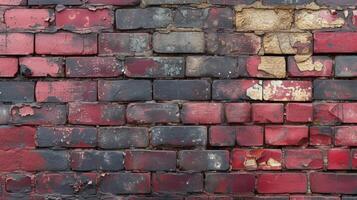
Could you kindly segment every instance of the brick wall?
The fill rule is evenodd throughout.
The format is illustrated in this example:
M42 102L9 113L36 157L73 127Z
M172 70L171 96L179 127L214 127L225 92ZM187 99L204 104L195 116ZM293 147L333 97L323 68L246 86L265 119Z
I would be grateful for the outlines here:
M55 200L59 199L148 200L357 200L357 164L357 17L356 0L193 0L0 0L0 187L0 199Z

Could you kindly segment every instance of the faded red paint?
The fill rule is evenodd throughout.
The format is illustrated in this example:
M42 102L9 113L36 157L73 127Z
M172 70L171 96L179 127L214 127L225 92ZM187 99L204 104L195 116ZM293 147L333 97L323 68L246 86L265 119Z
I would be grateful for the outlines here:
M266 144L277 146L293 145L295 146L306 145L308 141L308 127L306 126L297 126L287 125L281 126L275 125L277 126L266 126L265 129L265 140Z
M18 59L16 58L0 58L0 77L14 77L18 71Z
M22 57L24 58L20 58L19 63L22 69L21 70L24 76L37 77L44 77L48 76L53 77L58 77L63 76L64 67L63 64L63 60L62 58L44 57Z
M50 23L50 22L54 20L54 14L53 10L47 9L10 9L5 12L5 22L6 26L10 29L23 30L43 30L49 27Z

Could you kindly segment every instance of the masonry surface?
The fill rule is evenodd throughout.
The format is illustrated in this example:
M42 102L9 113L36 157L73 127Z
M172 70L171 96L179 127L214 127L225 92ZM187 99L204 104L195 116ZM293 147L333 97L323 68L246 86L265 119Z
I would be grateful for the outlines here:
M91 0L0 0L0 200L7 200L196 200L357 200L357 0Z

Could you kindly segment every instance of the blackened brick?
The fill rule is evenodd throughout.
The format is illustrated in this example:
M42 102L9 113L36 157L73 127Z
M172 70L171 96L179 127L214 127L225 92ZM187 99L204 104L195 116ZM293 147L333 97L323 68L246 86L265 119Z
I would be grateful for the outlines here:
M207 13L207 16L204 24L204 28L213 29L231 29L233 28L233 24L234 14L232 9L227 7L228 8L217 8L213 7L205 10L205 13Z
M129 170L152 171L172 171L176 169L176 152L174 151L165 151L145 150L131 150L125 152L125 169Z
M327 100L327 99L332 100L357 100L357 95L356 90L357 80L315 80L313 86L314 84L314 99Z
M88 151L75 150L70 153L71 161L71 169L75 171L95 171L99 170L104 171L115 171L122 170L124 167L124 156L123 152L117 151L106 151L86 150Z
M30 151L24 151L20 152L20 158L21 156L20 165L20 169L24 170L25 171L61 171L68 170L69 168L69 155L67 151L42 150L32 150Z
M213 81L212 88L212 99L217 100L228 100L232 101L241 100L251 100L249 99L257 100L262 99L263 92L262 89L261 82L257 80L244 80L240 79L242 80L217 80Z
M357 56L336 56L335 59L335 76L340 77L357 77L357 64L356 66L357 60Z
M107 149L121 149L133 147L137 147L138 148L143 147L147 147L149 143L148 129L143 127L112 127L108 128L101 128L99 129L98 140L98 145L100 148Z
M176 10L174 14L174 24L176 27L183 28L202 28L204 24L204 21L207 16L207 12L204 11L204 9L197 9L193 8L181 7Z
M98 96L100 101L143 101L152 99L152 88L151 81L145 80L112 80L114 81L108 80L100 80L98 83Z
M167 103L133 103L128 105L127 110L126 116L129 123L138 123L142 124L155 123L168 123L179 122L179 108L177 104Z
M234 146L235 144L236 131L236 127L232 126L211 126L209 130L209 144L212 146Z
M178 32L164 33L160 33L156 32L153 36L153 48L155 52L162 53L202 53L205 51L205 47L204 34L201 32Z
M307 4L312 2L312 0L288 0L290 1L282 0L263 0L263 4L266 5L302 5Z
M32 182L34 178L33 176L29 174L19 173L14 173L6 176L5 183L6 187L6 191L10 193L28 193L32 191Z
M100 191L105 193L120 194L141 194L150 193L151 182L150 179L150 173L109 173L102 177L99 185L99 189Z
M333 0L316 0L316 3L320 5L331 6L351 6L356 5L357 1L355 0L341 0L337 1Z
M23 82L7 81L3 81L5 82L0 82L0 101L5 102L33 102L34 100L34 82Z
M144 0L141 2L145 5L155 5L172 4L198 4L203 2L203 0Z
M229 152L224 150L184 150L179 152L178 157L178 161L179 165L182 170L197 171L208 171L213 170L218 171L227 170L229 167Z
M152 178L153 182L152 181L153 187L153 192L166 193L181 193L198 192L202 192L203 188L203 178L202 174L198 173L155 173Z
M53 5L57 4L64 5L80 5L84 3L80 0L28 0L28 5Z
M238 74L237 59L233 58L234 57L206 56L190 56L186 58L186 76L193 77L206 77L229 78L233 78L238 77Z

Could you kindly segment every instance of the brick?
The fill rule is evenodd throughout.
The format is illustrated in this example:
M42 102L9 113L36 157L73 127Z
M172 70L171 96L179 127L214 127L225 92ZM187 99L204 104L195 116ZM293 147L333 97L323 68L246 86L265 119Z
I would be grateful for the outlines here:
M10 174L6 175L5 183L6 187L6 191L10 193L28 193L32 191L32 182L34 178L35 177L29 174L19 173L12 173L14 174Z
M113 19L111 11L108 9L99 9L95 10L83 9L78 9L65 9L59 12L56 12L56 18L55 22L57 28L72 31L96 31L106 29L111 29L112 27Z
M357 146L357 140L356 136L357 132L357 126L339 126L334 128L335 138L334 142L336 146Z
M289 199L294 200L340 200L340 197L334 196L317 196L319 195L311 196L298 195L294 195L289 197L291 198Z
M246 80L242 79L240 80L217 80L213 81L212 88L212 99L215 100L228 100L232 101L241 100L262 100L263 91L262 86L262 82L258 80Z
M236 59L232 57L214 56L188 56L186 59L186 76L191 77L205 77L228 78L234 78L238 77L237 59L236 61Z
M263 127L259 126L250 125L248 126L239 126L237 127L236 140L238 145L241 146L259 146L263 145L264 141L264 132Z
M257 35L249 33L210 33L206 35L206 48L208 53L218 55L232 55L232 56L244 54L257 54L261 47L261 39Z
M0 36L0 55L28 55L33 53L34 51L34 36L33 34L25 33L1 33Z
M19 170L20 166L19 163L21 160L20 156L19 156L18 152L17 152L13 150L8 151L0 150L0 171L5 172L7 171L8 172ZM1 181L3 181L2 179Z
M352 149L351 152L351 159L352 169L357 169L357 149Z
M263 40L263 48L265 53L268 54L295 54L304 55L308 54L308 55L312 54L312 41L313 39L311 33L285 33L279 32L281 33L268 33L264 35Z
M259 174L257 178L257 189L258 193L276 194L277 193L306 193L307 191L307 184L308 186L306 174L300 173L262 173L264 174Z
M35 41L35 45L36 49L35 50L37 54L60 55L91 55L97 53L97 35L93 33L89 34L77 34L65 32L61 32L52 34L46 33L40 33L36 35Z
M93 125L121 125L125 124L125 107L116 103L88 103L74 102L69 104L69 111L68 120L70 124Z
M217 8L213 7L209 9L208 10L208 15L206 19L204 24L204 28L213 29L231 29L233 28L233 24L234 14L232 9L227 7L225 8ZM205 12L207 12L206 9Z
M313 112L314 122L320 124L335 124L339 122L342 122L343 118L343 108L342 104L334 103L314 103L313 106Z
M286 168L289 169L322 169L324 165L323 157L323 153L321 150L315 149L286 149L284 153L284 163Z
M0 83L0 101L3 102L33 102L34 100L34 82L30 82L26 81L27 82L13 81L3 81L1 82Z
M326 56L297 55L293 57L291 55L288 59L288 68L289 76L292 77L328 77L332 76L333 68L332 69L333 63L333 62L331 58Z
M147 80L99 80L98 85L98 97L100 101L143 101L152 99L152 86L151 81Z
M23 57L19 59L20 69L21 75L28 77L63 77L64 71L64 63L63 58L57 57Z
M239 173L208 173L206 174L205 185L205 190L211 193L220 193L241 194L250 194L254 192L255 182L255 178L253 174Z
M22 5L26 4L26 0L1 0L0 3L0 5Z
M312 2L312 0L288 0L290 1L282 0L263 0L263 5L305 5Z
M15 77L18 71L18 59L16 58L0 58L0 77Z
M20 169L24 170L25 171L61 171L68 170L69 168L69 156L67 152L65 151L42 150L41 150L34 150L30 151L26 151L20 152ZM31 160L31 162L28 161Z
M153 48L155 52L160 53L204 53L205 50L205 46L204 35L202 32L181 32L161 33L155 32L153 36Z
M351 154L349 149L344 149L332 148L334 149L329 149L327 153L327 157L328 163L327 168L330 170L339 170L350 169L351 167Z
M314 126L309 128L311 129L309 130L310 134L310 145L321 146L328 146L332 144L332 140L334 137L332 128L328 126Z
M186 103L182 105L181 115L181 119L184 124L217 124L222 122L223 120L223 105L219 103Z
M116 194L141 194L150 193L150 183L151 185L150 177L150 173L110 173L105 176L104 176L100 182L99 186L99 190L102 192ZM128 183L130 183L130 185L128 188ZM122 181L125 180L127 181Z
M341 0L337 1L331 0L317 0L316 3L320 5L335 6L343 6L343 7L347 6L351 6L356 4L357 2L356 0Z
M313 95L316 100L320 99L327 100L357 100L357 94L353 91L355 91L355 85L357 84L357 80L315 80L313 84L314 86L314 93Z
M208 81L202 80L155 80L153 83L153 98L156 100L207 100L211 99L211 85Z
M205 146L207 142L207 128L203 126L159 126L151 128L151 137L150 141L153 146L182 147Z
M311 122L313 118L313 108L312 104L308 103L288 103L285 108L286 110L286 121L291 122Z
M236 131L236 127L232 126L211 126L209 130L209 144L212 146L219 146L217 147L224 146L234 146L235 144Z
M342 104L343 110L343 122L346 123L357 123L357 103L344 103Z
M127 112L126 116L128 123L150 124L151 123L170 123L179 122L179 108L177 104L167 103L132 103L127 106Z
M356 192L355 188L357 187L357 183L356 174L338 173L323 173L315 172L310 174L310 177L311 191L315 193L329 193L350 194L356 194Z
M263 170L280 170L282 167L282 154L281 150L277 149L252 149L254 150L246 149L233 149L231 156L232 169L235 170L258 170L256 169Z
M45 9L11 9L6 11L4 16L5 20L5 23L8 29L15 30L22 30L39 31L47 29L50 25L50 21L54 18L54 14L53 10ZM27 16L31 15L31 17Z
M186 200L209 200L213 199L218 200L230 200L234 199L230 197L225 195L213 195L215 196L211 195L190 195L192 196L188 196L187 195Z
M35 183L36 193L41 194L51 194L56 193L54 194L70 195L77 194L86 196L95 194L96 190L97 178L95 173L74 173L69 172L65 173L40 173L36 175L35 179ZM86 187L79 187L82 185L86 185Z
M66 60L66 77L77 77L81 78L94 77L117 77L121 75L122 74L122 70L123 64L114 57L67 57Z
M158 5L169 4L167 5L176 4L198 4L203 2L203 0L142 0L142 3L145 5Z
M310 81L286 80L272 80L270 81L264 81L263 88L263 96L264 100L275 101L310 101L312 98L312 84ZM313 91L316 91L316 87L315 90Z
M11 116L10 112L11 108L11 105L3 104L1 102L0 107L0 124L3 125L8 125L11 120Z
M22 149L34 149L36 145L35 143L35 139L36 129L32 127L26 126L20 126L16 127L8 126L0 126L0 148L1 150Z
M205 22L208 16L208 9L200 9L185 7L181 7L176 10L173 14L173 23L175 27L182 28L203 28Z
M129 77L140 78L179 78L184 77L185 69L185 59L182 57L146 57L141 58L135 57L137 58L127 58L125 61L125 66L124 71L125 75Z
M253 0L209 0L208 2L212 4L219 5L235 5L244 4L248 5L253 3L255 1Z
M292 10L282 9L277 9L273 10L269 9L253 9L248 8L237 11L236 16L236 24L237 30L250 31L275 31L291 29L290 28L293 21L293 14Z
M335 59L335 76L338 77L356 77L357 75L357 65L355 65L357 58L356 56L336 56Z
M36 85L36 100L39 102L61 102L84 101L97 101L97 83L93 81L56 81L52 82L44 81L39 81Z
M89 5L90 4L103 5L108 5L123 6L127 6L136 5L140 3L140 0L123 0L119 1L115 0L88 0Z
M149 53L151 49L151 36L146 33L103 33L100 34L98 43L99 45L98 49L99 55L110 56L112 55L129 56L145 55Z
M182 170L187 171L223 171L229 169L229 152L224 150L182 150L184 151L179 151L178 156L178 164Z
M103 151L89 150L85 151L81 150L74 150L76 151L71 151L70 156L71 162L70 160L71 169L75 171L94 171L98 170L105 171L118 171L123 169L124 167L124 156L123 152L115 151Z
M54 147L61 148L59 147L80 148L88 148L97 146L97 132L96 128L88 127L38 127L36 135L36 143L38 147Z
M148 129L143 127L108 127L106 128L102 127L104 128L99 128L98 139L98 146L103 149L121 149L133 147L137 147L138 148L143 147L147 147L149 143Z
M357 39L357 33L351 32L317 32L315 33L314 34L314 52L317 53L352 53L357 52L357 46L356 46L354 41L356 41Z
M163 28L167 26L171 23L172 23L172 13L171 9L166 8L152 7L148 7L150 8L140 9L120 9L116 10L115 17L116 15L116 28L119 29L130 29L151 28Z
M165 151L145 150L130 150L125 152L125 169L127 170L150 171L174 171L176 168L176 152L174 151Z
M239 67L240 75L242 75L245 77L251 77L272 78L285 78L286 74L286 65L285 58L281 57L269 56L251 56L247 57L239 57Z
M225 111L225 115L227 122L232 123L237 123L250 122L251 120L251 104L247 103L227 103L224 105Z
M305 30L321 29L328 28L338 28L342 27L345 23L345 21L342 13L332 12L329 10L319 10L315 11L309 10L300 10L296 12L295 13L295 23L297 27L297 28Z
M46 104L17 104L12 106L10 110L11 116L11 121L13 124L34 125L48 125L65 124L67 115L67 106L58 104L44 103Z
M188 174L184 173L155 173L152 178L152 182L153 186L152 185L153 192L164 193L183 193L198 192L202 192L203 190L203 175L199 173L192 173Z
M284 146L289 145L298 146L306 144L308 140L308 127L306 126L280 126L276 125L278 126L266 126L265 129L265 143L270 145L277 146Z
M284 120L284 104L276 103L255 103L253 104L252 105L252 118L253 122L260 123L282 123Z
M28 1L28 5L54 5L58 4L63 5L80 5L84 3L80 0L26 0Z

